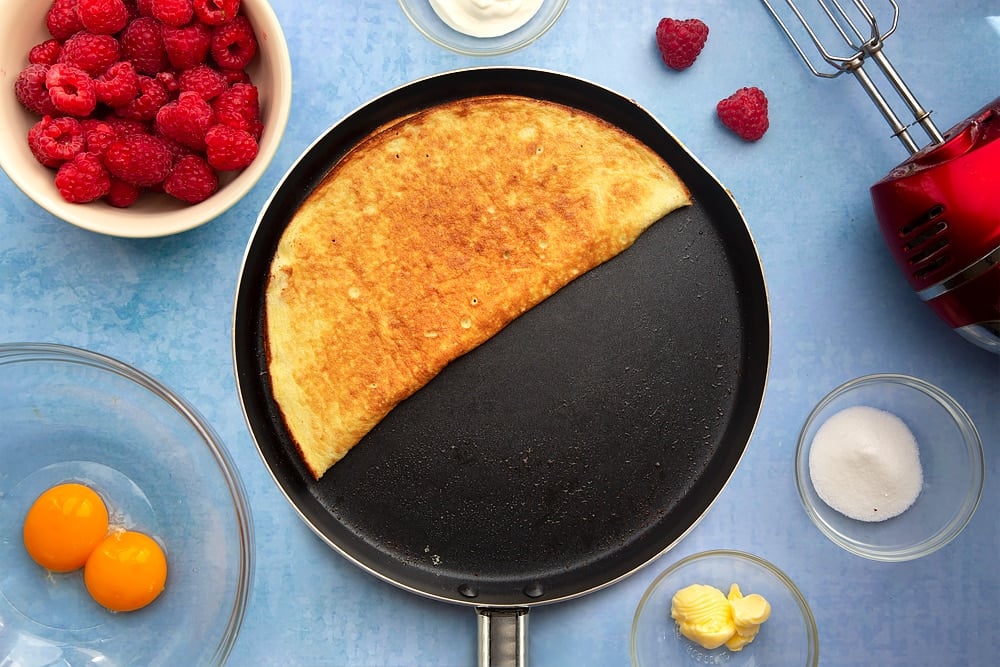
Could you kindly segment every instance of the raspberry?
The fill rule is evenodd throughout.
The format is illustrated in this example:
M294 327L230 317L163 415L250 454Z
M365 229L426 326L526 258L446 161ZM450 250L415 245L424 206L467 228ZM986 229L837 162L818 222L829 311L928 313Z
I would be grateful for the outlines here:
M41 64L31 64L19 73L14 84L15 95L19 102L27 109L39 115L57 115L58 113L46 87L46 77L49 67Z
M211 106L199 94L192 92L184 92L179 95L178 99L163 106L157 113L154 127L156 132L179 143L192 149L205 150L205 136L208 130L215 122L214 113Z
M49 68L46 77L46 85L52 102L58 111L75 116L86 116L93 112L97 103L95 86L94 82L86 72L71 65L57 63Z
M103 155L106 151L107 147L117 138L117 134L114 128L110 124L98 119L91 118L82 120L81 122L85 143L85 152L97 155Z
M156 73L155 77L164 87L170 97L175 98L180 89L179 78L175 72L168 70L167 70Z
M61 53L62 45L60 41L56 39L49 39L31 48L28 57L29 63L50 65L56 63Z
M19 72L14 83L15 97L27 110L42 117L28 132L28 146L39 163L56 170L56 187L68 202L86 202L101 198L116 207L129 207L145 192L162 192L187 203L199 203L217 191L223 172L243 169L256 158L263 129L258 91L245 68L255 59L259 44L251 24L241 10L242 0L51 0L45 19L51 38L33 45L28 54L29 65Z
M129 17L127 8L123 0L77 0L77 14L85 29L92 33L110 35L121 31L125 26Z
M189 155L179 159L170 174L165 180L163 184L164 191L169 195L189 203L197 203L209 198L218 188L218 176L215 171L202 157L195 155Z
M202 23L209 25L220 25L227 22L232 19L237 15L240 5L240 0L194 0L193 3L194 12Z
M194 12L191 0L152 0L151 6L152 16L167 26L182 26L188 24L193 17Z
M257 141L246 131L220 124L216 124L205 134L207 162L216 169L221 171L238 170L244 168L250 164L256 156L258 149Z
M179 92L197 92L204 100L213 100L228 88L228 83L222 74L217 70L207 65L201 64L181 72L179 79Z
M136 202L141 192L140 187L117 178L111 177L109 190L105 197L105 201L110 205L119 208L127 208Z
M138 76L131 62L127 61L121 61L114 64L95 79L95 89L98 102L113 108L123 107L136 98L139 92Z
M243 130L247 132L256 139L260 137L263 127L260 117L258 90L255 85L239 83L222 92L212 104L219 123Z
M758 87L743 87L727 98L720 101L717 105L717 114L722 123L742 138L748 141L756 141L763 137L769 126L768 113L768 102L764 93Z
M195 23L182 27L172 27L165 24L162 28L162 38L168 60L173 67L179 70L187 69L203 63L208 52L212 35L212 29L202 23Z
M153 119L160 108L169 101L169 96L163 84L153 77L139 75L137 79L139 90L138 96L123 107L115 109L120 116L134 120L147 121Z
M56 167L71 159L84 150L85 142L82 126L78 120L70 117L53 118L49 116L45 116L29 130L28 137L29 148L37 160L46 167Z
M662 18L659 23L656 30L656 41L664 63L669 67L676 70L682 70L691 66L702 50L706 42L709 32L707 25L699 19L678 20L671 18Z
M117 139L109 145L104 155L104 163L111 175L115 177L141 187L149 187L162 183L171 170L173 158L170 152L159 138L148 134L130 134Z
M222 69L224 70L219 70L230 86L237 83L251 83L250 77L246 70L238 69Z
M97 155L84 152L78 154L70 161L60 166L55 177L55 184L62 197L67 201L73 203L86 203L97 199L107 194L110 189L110 177L108 172Z
M53 38L64 40L85 27L79 18L77 11L77 0L55 0L46 15L46 25Z
M130 22L121 33L120 37L122 56L132 62L137 72L141 74L154 75L168 67L168 62L162 39L160 25L157 20L149 17L140 17Z
M123 137L132 134L151 134L151 128L147 123L137 120L124 118L114 115L110 115L101 120L113 129L117 137Z
M155 135L161 140L172 156L173 164L176 164L179 159L186 156L191 155L196 153L195 149L186 146L175 140L160 134ZM200 152L203 156L204 149Z
M59 62L73 65L94 76L102 72L120 59L121 53L118 40L109 35L97 35L82 30L69 38L63 43Z
M229 22L215 27L212 32L210 52L215 62L220 68L238 70L245 68L257 52L257 42L251 25L245 16L239 15Z

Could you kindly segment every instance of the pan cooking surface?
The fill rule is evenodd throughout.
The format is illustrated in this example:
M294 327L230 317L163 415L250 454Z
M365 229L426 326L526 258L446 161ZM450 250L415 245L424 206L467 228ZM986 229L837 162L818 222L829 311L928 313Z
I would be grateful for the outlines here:
M234 349L241 397L258 448L279 485L312 528L342 553L385 579L426 595L475 604L514 605L557 600L600 587L638 568L675 543L704 513L734 471L752 431L762 399L769 354L769 326L766 296L757 255L742 217L727 193L662 127L633 104L592 84L539 70L491 69L462 71L420 81L381 97L341 122L311 148L286 177L262 215L247 252L236 305ZM573 105L600 115L638 136L664 156L691 189L696 205L667 215L620 256L578 278L477 349L459 359L394 411L317 483L302 464L269 394L261 317L266 274L275 245L294 208L343 152L380 123L451 97L499 92L533 95Z

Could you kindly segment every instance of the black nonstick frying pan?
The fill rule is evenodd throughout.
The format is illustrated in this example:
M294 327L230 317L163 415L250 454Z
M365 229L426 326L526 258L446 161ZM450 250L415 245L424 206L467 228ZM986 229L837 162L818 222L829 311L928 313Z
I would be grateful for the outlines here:
M479 608L482 664L523 664L527 608L585 594L623 578L675 545L703 516L732 475L751 437L763 398L770 358L769 306L760 261L747 225L729 192L647 111L613 91L577 78L532 68L471 68L428 77L392 90L354 111L319 138L290 169L262 211L246 251L236 297L234 320L234 355L239 393L252 437L277 484L308 525L335 550L378 577L418 594ZM299 204L343 154L375 128L398 117L447 100L485 94L518 94L551 100L586 110L628 131L664 156L693 193L694 205L665 216L623 254L578 278L475 350L452 363L433 381L399 406L318 482L299 459L271 395L263 331L263 300L270 263L281 234Z

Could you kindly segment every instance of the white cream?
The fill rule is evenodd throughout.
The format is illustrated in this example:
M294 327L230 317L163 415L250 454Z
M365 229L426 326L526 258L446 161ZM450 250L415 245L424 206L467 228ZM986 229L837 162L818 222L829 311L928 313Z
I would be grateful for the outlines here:
M441 20L455 30L474 37L486 38L499 36L512 32L527 23L538 11L544 0L430 0L430 5Z

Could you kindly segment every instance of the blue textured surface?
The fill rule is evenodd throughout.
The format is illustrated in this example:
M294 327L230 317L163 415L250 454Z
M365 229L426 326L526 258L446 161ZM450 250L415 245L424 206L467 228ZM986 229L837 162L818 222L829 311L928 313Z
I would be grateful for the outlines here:
M289 42L295 75L292 114L282 147L267 174L242 203L203 228L160 240L122 240L81 231L45 213L0 175L0 341L54 341L107 353L151 373L194 403L227 443L250 493L257 541L256 582L243 630L231 658L232 665L466 665L475 663L475 615L470 609L426 600L378 581L332 552L298 519L267 474L245 428L234 384L230 346L231 313L238 268L258 211L286 169L317 135L366 100L412 79L460 67L491 64L537 66L584 77L633 97L666 124L735 195L757 240L772 299L773 357L769 387L756 433L741 465L709 514L680 545L625 581L575 600L531 611L529 659L536 666L628 664L631 618L644 588L664 566L691 552L731 547L762 555L790 574L810 601L820 628L821 665L991 665L996 656L1000 493L1000 360L959 339L917 300L888 256L871 212L867 187L906 156L858 86L846 78L823 82L808 74L759 3L700 0L625 3L572 0L556 26L528 49L488 60L451 54L421 37L391 0L307 2L272 1ZM874 372L902 372L924 378L951 393L971 415L985 440L987 479L980 508L963 534L943 550L916 562L877 564L851 555L824 539L808 520L795 492L792 457L797 433L809 410L828 390L853 377ZM951 2L903 0L901 25L886 47L897 66L943 130L1000 94L1000 5L994 0ZM708 45L694 67L678 74L661 65L652 39L657 20L664 16L701 17L712 28ZM762 141L748 145L723 129L714 116L714 103L744 85L760 85L771 101L771 128Z

